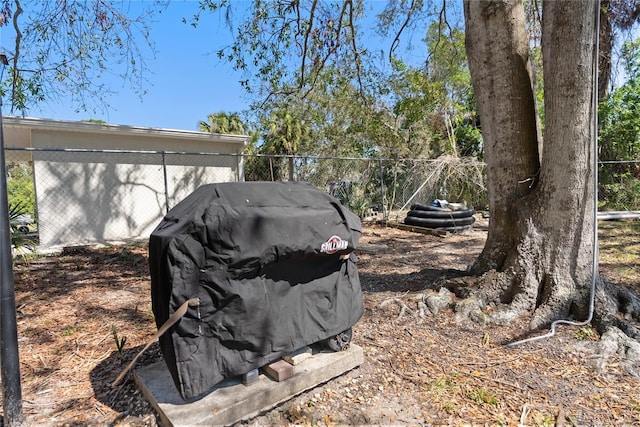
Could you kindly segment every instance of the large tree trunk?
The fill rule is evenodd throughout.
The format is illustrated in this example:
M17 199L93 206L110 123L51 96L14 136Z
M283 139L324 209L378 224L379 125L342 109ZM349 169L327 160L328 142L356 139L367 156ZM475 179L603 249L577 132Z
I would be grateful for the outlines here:
M536 182L539 169L539 145L541 140L536 111L523 4L521 0L489 1L464 0L466 31L466 49L480 116L487 169L489 204L491 219L487 242L482 253L472 268L474 274L503 269L505 261L519 241L517 219L518 200L530 193Z
M521 0L502 0L487 1L465 0L467 51L474 88L478 101L487 163L491 220L487 244L472 270L485 273L482 285L472 298L461 303L458 308L468 314L478 313L486 304L495 303L498 308L490 314L482 313L483 319L506 324L522 313L533 313L530 327L535 328L571 315L587 317L592 268L594 218L593 199L593 64L596 3L592 1L544 1L543 6L543 50L545 94L545 139L540 164L538 158L541 144L536 119L523 10Z

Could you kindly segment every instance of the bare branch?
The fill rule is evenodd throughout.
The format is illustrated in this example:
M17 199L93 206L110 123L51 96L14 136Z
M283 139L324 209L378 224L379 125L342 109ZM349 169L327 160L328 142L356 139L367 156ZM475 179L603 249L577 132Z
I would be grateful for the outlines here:
M20 50L22 37L22 33L19 26L18 21L19 16L22 14L23 10L21 4L19 0L15 0L16 9L13 16L13 26L16 33L15 45L15 49L13 57L13 68L12 89L11 93L12 105L12 113L13 111L14 100L16 95L17 81L19 75L18 72L18 61L20 57Z
M314 89L321 71L324 69L329 58L336 53L341 44L341 37L343 19L345 15L347 6L349 6L352 10L352 5L351 0L346 0L343 5L339 18L337 26L335 43L333 47L329 49L319 63L314 64L314 76L309 88L302 97L304 100ZM299 87L301 90L305 82L301 78Z
M361 64L360 55L356 43L356 35L354 26L353 13L353 6L349 0L350 5L349 18L349 27L351 31L352 46L356 68L356 74L360 93L364 99L363 86L361 76Z
M315 16L315 11L317 4L317 0L314 0L310 11L309 18L309 23L305 32L303 49L302 53L301 74L300 80L302 85L304 81L307 51L309 38L312 30ZM298 24L299 26L300 20L299 7L298 10Z
M398 46L399 45L400 37L403 32L407 27L412 17L416 7L416 0L412 0L411 5L404 21L393 40L389 53L389 60L392 61L393 53Z

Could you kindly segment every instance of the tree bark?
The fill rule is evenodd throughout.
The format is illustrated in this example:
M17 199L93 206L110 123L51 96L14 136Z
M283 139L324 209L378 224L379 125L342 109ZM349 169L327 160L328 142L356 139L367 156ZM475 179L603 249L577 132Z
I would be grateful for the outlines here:
M543 2L543 53L545 108L545 144L543 152L539 185L531 200L533 208L530 234L540 234L542 266L538 279L540 283L533 326L538 326L570 315L585 318L588 312L588 299L592 273L595 222L594 191L594 130L596 85L595 76L595 42L597 3L593 1L580 1L562 2L547 0Z
M467 30L467 51L474 89L478 100L487 165L491 222L486 246L471 271L484 273L482 285L472 298L460 304L460 312L498 323L507 323L523 313L532 313L530 327L537 328L560 318L587 316L591 279L595 221L593 203L593 130L594 42L596 3L592 1L544 1L543 6L543 49L545 108L545 141L540 158L541 137L537 122L522 4L520 0L501 0L487 1L465 0L465 19ZM495 303L498 308L490 314L478 313L488 303Z
M517 224L518 200L530 193L536 182L539 166L539 144L541 140L535 106L535 97L532 85L532 73L529 58L528 38L526 33L524 8L521 0L487 1L465 0L464 5L466 32L466 49L481 121L487 171L490 225L487 241L482 253L472 268L472 272L478 274L494 269L503 270L505 261L518 241Z
M294 161L293 157L288 157L288 180L290 181L294 181Z
M600 100L605 100L609 93L609 85L611 78L611 59L613 48L613 34L612 15L610 11L610 0L600 0L600 25L598 69L599 70L598 81L598 96Z

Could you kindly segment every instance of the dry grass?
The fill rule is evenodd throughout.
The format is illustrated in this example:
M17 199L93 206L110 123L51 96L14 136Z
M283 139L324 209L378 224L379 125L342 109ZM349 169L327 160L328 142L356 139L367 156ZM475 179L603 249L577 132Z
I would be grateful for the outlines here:
M640 238L640 221L611 221L611 222L599 222L600 250L600 267L605 273L605 277L611 276L611 281L616 284L629 286L633 288L640 294Z

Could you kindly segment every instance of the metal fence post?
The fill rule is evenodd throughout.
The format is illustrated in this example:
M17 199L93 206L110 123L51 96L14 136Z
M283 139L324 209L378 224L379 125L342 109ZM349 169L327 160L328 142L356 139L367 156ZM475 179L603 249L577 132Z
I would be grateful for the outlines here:
M169 204L168 183L167 171L166 162L166 153L163 149L162 154L162 158L163 176L164 180L165 202L165 208L167 214L169 211Z
M385 203L385 195L384 174L384 170L383 166L382 159L378 159L379 164L380 176L380 180L381 202L383 213L383 219L386 220L388 219L387 215L387 211Z
M4 418L4 425L11 427L21 425L24 419L22 409L22 395L20 377L20 367L17 330L13 268L7 186L7 180L1 110L2 101L0 98L0 364L3 400Z
M237 171L236 169L237 175L237 181L239 182L243 182L245 181L244 170L244 158L243 154L240 153L236 155Z

